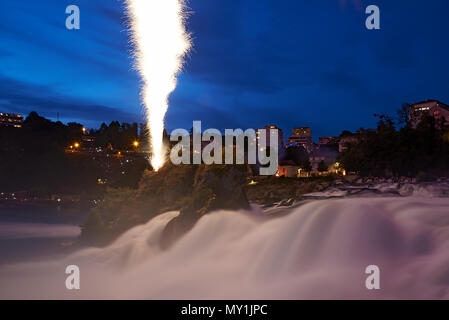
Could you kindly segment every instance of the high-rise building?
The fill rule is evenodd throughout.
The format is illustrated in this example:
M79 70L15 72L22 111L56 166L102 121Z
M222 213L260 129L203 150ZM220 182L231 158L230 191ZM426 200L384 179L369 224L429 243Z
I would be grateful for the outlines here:
M268 125L270 126L264 126L264 128L263 129L258 129L256 132L257 139L259 139L260 133L261 130L266 130L267 147L272 146L270 139L270 130L277 130L278 134L278 150L280 150L283 148L284 144L283 139L283 130L273 125Z
M307 127L302 127L298 128L294 128L292 131L292 136L300 137L303 136L312 136L312 132L311 128Z
M313 148L313 143L312 132L311 128L307 127L301 127L299 128L294 128L292 131L292 136L288 137L287 148L292 147L296 147L300 146L304 148L309 152L312 152Z
M23 116L18 114L4 113L0 113L0 126L5 126L10 127L21 128L22 126L23 120Z
M427 115L433 117L437 120L443 120L444 124L449 124L449 106L443 103L436 100L429 100L417 103L410 106L409 111L409 118L411 122L414 127L419 123L424 115Z

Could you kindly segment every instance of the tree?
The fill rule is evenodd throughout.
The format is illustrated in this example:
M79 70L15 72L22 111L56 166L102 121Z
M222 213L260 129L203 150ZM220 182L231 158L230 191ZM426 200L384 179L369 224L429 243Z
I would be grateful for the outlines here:
M284 159L282 160L291 160L297 165L298 165L305 162L309 159L307 151L303 147L299 146L295 146L297 147L290 147L286 150Z
M112 121L109 126L103 123L99 130L95 131L94 134L96 138L96 142L97 146L102 147L108 147L109 145L116 149L127 150L131 150L133 147L133 142L137 140L144 141L144 135L147 133L142 131L142 125L141 128L141 133L139 137L138 131L139 127L138 127L137 123L130 124L126 123L121 123L121 124L117 121Z
M357 172L364 176L370 175L391 177L406 176L410 177L423 176L449 176L449 141L445 138L449 129L432 116L422 116L415 129L407 122L403 127L397 130L392 119L386 116L381 116L376 130L366 130L362 129L358 131L358 141L342 154L339 160L347 171ZM409 108L405 105L397 112L403 116L403 121L408 120L404 112Z
M0 181L0 192L7 192L21 190L31 191L37 194L47 194L53 192L85 192L89 194L99 190L97 178L108 175L108 184L126 187L136 187L142 173L149 163L143 158L137 157L128 162L108 160L106 166L103 160L99 161L96 154L81 153L67 153L66 148L76 141L81 143L82 125L75 123L64 124L60 122L53 122L40 116L35 112L33 112L25 119L22 128L0 127L0 168L7 168L2 171ZM132 147L132 138L137 137L137 124L118 125L115 121L112 125L114 130L118 128L118 138L112 142ZM110 136L110 128L104 123L94 134L106 144Z
M311 163L310 163L309 159L305 160L300 162L302 163L299 163L299 167L305 171L306 172L310 172L312 169Z
M328 167L324 161L323 160L319 162L318 167L319 168L317 168L319 172L324 172L328 171Z
M397 122L399 126L408 126L410 123L409 111L412 104L406 103L405 102L399 110L397 110Z

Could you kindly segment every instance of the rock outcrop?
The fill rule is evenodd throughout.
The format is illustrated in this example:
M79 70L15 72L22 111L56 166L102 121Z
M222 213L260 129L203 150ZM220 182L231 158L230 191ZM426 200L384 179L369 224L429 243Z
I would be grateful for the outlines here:
M218 165L208 166L202 165L196 170L189 198L181 209L179 216L171 221L167 226L163 233L161 240L161 244L163 248L169 247L181 236L191 229L202 216L213 211L222 209L227 210L249 209L249 204L243 187L246 181L247 172L245 166L232 166Z
M247 175L247 167L243 165L175 165L168 163L157 172L145 172L137 190L111 190L105 201L92 210L83 227L81 238L90 244L104 245L115 239L127 230L137 225L145 223L157 215L168 211L179 210L180 215L169 223L163 233L161 240L161 247L167 248L194 226L197 221L204 215L216 210L225 209L231 210L248 209L249 205L244 188Z

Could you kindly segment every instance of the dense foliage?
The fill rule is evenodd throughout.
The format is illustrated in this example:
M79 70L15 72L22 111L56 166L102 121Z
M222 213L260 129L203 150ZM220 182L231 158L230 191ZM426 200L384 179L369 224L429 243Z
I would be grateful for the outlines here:
M103 188L98 182L99 177L103 180L107 177L112 187L136 187L143 171L148 166L144 158L136 158L131 161L126 162L117 157L85 152L67 153L66 149L75 142L82 140L83 128L81 124L74 123L64 124L60 122L53 122L40 116L33 111L24 121L22 128L0 127L0 192L33 191L38 194L71 192L78 193L91 193ZM123 144L124 135L111 136L111 143L118 146ZM136 125L118 124L119 128L128 128L125 132L134 131ZM100 136L104 133L101 130ZM113 127L118 125L114 123Z
M138 126L136 123L132 124L123 123L121 124L117 121L112 121L109 126L104 123L100 126L99 130L91 132L96 136L95 142L96 146L101 147L111 147L116 149L127 150L131 150L133 147L132 142L138 140Z
M425 117L414 127L403 114L401 110L398 115L402 115L403 126L397 129L392 119L385 116L381 116L376 129L372 130L360 129L357 133L357 142L350 145L348 150L342 154L340 161L348 172L356 172L363 176L373 176L396 177L400 176L415 177L422 179L431 179L449 175L449 128L432 117Z
M303 169L304 171L309 172L312 170L311 162L310 162L308 153L307 152L302 146L297 146L295 147L291 147L287 148L284 155L283 160L289 160L293 161L296 165Z

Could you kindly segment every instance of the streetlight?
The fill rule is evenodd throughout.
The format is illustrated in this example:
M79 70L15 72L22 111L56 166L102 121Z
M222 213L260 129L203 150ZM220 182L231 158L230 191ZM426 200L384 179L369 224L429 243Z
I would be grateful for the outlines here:
M74 147L77 148L81 147L80 146L80 145L77 141L75 144L74 142Z
M137 148L139 147L139 142L138 141L134 141L133 144L134 147Z

